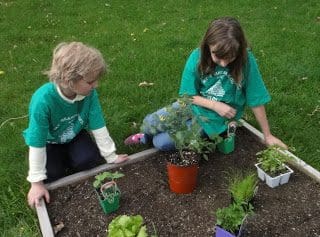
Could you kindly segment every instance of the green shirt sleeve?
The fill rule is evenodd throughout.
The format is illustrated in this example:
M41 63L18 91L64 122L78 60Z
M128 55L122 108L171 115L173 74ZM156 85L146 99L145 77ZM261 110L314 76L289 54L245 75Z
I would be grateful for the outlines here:
M271 100L271 98L267 89L263 81L256 61L251 51L248 51L248 60L247 65L245 69L245 86L246 104L250 107L254 107L266 104L267 103Z
M29 146L37 147L41 148L46 146L47 136L49 129L49 111L45 103L34 103L29 109L29 125L28 129L23 132L26 144Z
M199 60L199 56L200 52L198 48L192 52L187 61L184 70L182 74L182 78L179 91L179 95L188 95L192 96L195 95L199 95L199 89L197 85L199 78L199 76L197 68Z

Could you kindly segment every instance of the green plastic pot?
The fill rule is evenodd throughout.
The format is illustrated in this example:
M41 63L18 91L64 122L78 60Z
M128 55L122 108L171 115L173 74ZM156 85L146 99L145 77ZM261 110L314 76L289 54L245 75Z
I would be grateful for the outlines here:
M229 137L222 139L224 140L217 145L219 151L224 154L228 154L234 151L235 145L235 136L233 135Z
M98 194L99 202L105 214L108 214L117 210L119 210L118 209L120 205L120 199L121 193L117 185L114 181L111 181L101 186L101 187L99 191L101 192L96 194Z

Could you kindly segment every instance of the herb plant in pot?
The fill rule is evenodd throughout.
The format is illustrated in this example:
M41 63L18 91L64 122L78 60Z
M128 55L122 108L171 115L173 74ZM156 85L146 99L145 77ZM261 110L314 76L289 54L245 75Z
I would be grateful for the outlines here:
M258 188L257 183L258 185L258 180L256 174L251 172L246 174L243 174L239 172L233 172L232 175L229 175L229 182L228 189L231 195L232 204L233 203L237 203L243 206L243 207L246 211L250 209L253 204L253 200Z
M258 176L262 181L266 180L266 184L270 187L273 188L286 183L289 181L290 175L294 172L291 168L285 164L290 158L289 156L285 154L282 148L275 146L271 146L261 151L256 154L257 155L258 163L254 165L257 167Z
M206 152L209 152L213 150L216 144L212 141L206 140L201 136L200 126L195 123L193 123L190 128L171 134L171 138L175 141L177 152L170 153L167 159L167 167L169 182L170 190L176 193L191 193L194 189L196 187L199 164L199 161L202 155L207 160L207 156Z
M217 209L216 214L216 219L215 236L218 237L240 237L242 233L243 228L243 224L247 216L248 215L253 213L253 209L251 208L247 210L245 210L241 204L237 203L233 203L226 207Z
M168 153L167 160L167 167L170 190L176 193L191 193L196 186L199 163L200 158L202 157L206 159L208 158L207 154L215 149L217 143L219 138L218 136L206 140L203 136L201 127L193 116L191 108L191 99L185 96L178 99L176 103L165 108L165 115L154 115L158 116L157 120L162 122L155 128L148 128L151 130L162 130L167 132L175 143L176 151Z
M124 176L124 174L117 172L111 173L113 172L103 172L103 173L96 175L93 184L99 200L99 202L105 214L108 214L112 212L117 210L119 208L120 200L120 194L121 196L120 189L119 189L115 180L119 178Z

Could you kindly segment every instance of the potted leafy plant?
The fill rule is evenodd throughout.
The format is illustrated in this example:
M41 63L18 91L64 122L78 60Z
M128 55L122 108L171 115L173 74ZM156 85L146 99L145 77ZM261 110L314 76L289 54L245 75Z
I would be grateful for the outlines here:
M100 204L105 214L106 213L107 214L117 210L119 208L120 196L121 194L116 182L114 180L124 176L124 174L118 172L118 171L113 173L111 172L104 172L95 176L95 180L93 183L93 185L97 194L99 201Z
M293 170L284 163L291 158L285 154L281 148L277 146L271 146L261 151L256 154L257 155L258 163L254 165L257 167L258 176L262 181L266 180L267 185L272 188L279 186L288 182L291 174L293 173Z
M246 211L241 204L237 203L233 203L226 207L217 209L216 214L216 219L215 236L218 237L240 237L242 233L243 226L246 216L253 213L253 211L252 207Z
M107 233L108 231L108 237L156 237L156 234L152 235L148 235L146 225L143 225L143 217L140 215L131 216L125 215L120 215L115 218L109 223Z
M241 204L245 210L248 210L252 204L253 199L256 193L258 188L257 183L258 185L258 180L256 174L252 173L244 174L237 172L233 172L231 176L230 174L229 180L229 184L228 189L231 194L231 198L232 202Z
M201 156L206 159L208 158L207 154L215 149L216 145L219 141L219 136L214 136L209 139L205 139L202 135L202 129L193 116L191 108L191 100L187 97L182 97L177 100L174 106L169 106L165 108L166 113L164 115L158 116L157 120L162 122L155 128L149 128L150 131L155 130L166 130L174 142L177 152L171 152L167 158L167 167L170 190L176 193L189 193L193 191L197 183L198 165Z

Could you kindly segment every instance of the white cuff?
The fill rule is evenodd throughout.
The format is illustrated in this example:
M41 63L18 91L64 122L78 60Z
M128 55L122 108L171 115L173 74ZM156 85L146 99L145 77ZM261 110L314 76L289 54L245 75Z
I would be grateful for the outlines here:
M38 182L46 179L47 178L46 173L46 162L47 158L46 153L46 149L45 147L39 148L29 146L29 170L27 180L32 183L33 182Z
M101 156L103 156L107 163L113 163L117 158L118 157L116 153L115 154L116 149L115 144L111 137L110 136L108 131L106 127L105 126L99 129L93 130L92 129L92 133L99 149Z

